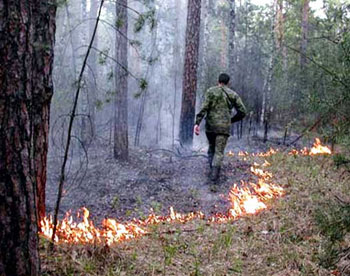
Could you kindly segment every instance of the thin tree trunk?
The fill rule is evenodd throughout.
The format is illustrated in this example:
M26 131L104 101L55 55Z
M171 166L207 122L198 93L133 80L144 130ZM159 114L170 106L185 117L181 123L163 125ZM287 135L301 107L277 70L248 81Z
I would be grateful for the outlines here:
M308 37L308 28L309 22L308 24L309 10L309 0L303 0L302 14L301 29L302 35L301 33L300 52L300 66L303 73L303 71L307 62L306 54L308 41L307 43Z
M179 24L180 24L179 20L181 13L182 8L181 5L181 1L175 0L176 17L175 24L175 30L173 46L173 53L174 51L172 63L173 61L174 75L174 83L173 81L174 87L173 103L172 114L172 145L173 149L175 148L175 144L176 122L177 108L178 90L180 89L181 85L180 80L181 82L181 63L179 62L180 52L180 29Z
M228 74L230 75L231 79L231 86L233 86L233 79L235 71L236 60L235 59L235 37L236 21L235 4L235 0L230 0L229 3L230 6L229 33L228 56Z
M201 27L200 36L201 34L200 42L201 40L199 54L200 52L199 69L198 92L197 98L198 102L196 103L199 108L203 101L206 88L207 88L208 70L208 66L207 62L208 58L209 34L209 0L203 0L202 5L201 23Z
M84 114L81 118L81 122L80 135L83 147L87 147L90 143L92 138L92 126L90 118L89 93L91 93L89 89L90 77L90 73L88 72L84 76L82 87L82 92L80 105L81 109L81 114ZM87 22L88 18L87 5L87 0L82 0L81 5L82 25L85 31L88 27ZM81 35L82 45L85 45L87 40L88 40L88 36L86 32L82 30ZM93 51L90 55L94 53Z
M221 52L221 59L220 57L221 63L221 70L225 71L226 70L228 65L227 58L228 51L227 46L228 45L227 30L226 25L224 21L222 21L221 24L221 37L222 41Z
M46 154L47 155L50 103L53 92L52 77L53 48L55 32L55 25L56 5L47 1L0 1L0 72L0 135L0 253L0 275L8 276L13 275L39 275L40 267L38 248L38 218L37 207L42 217L45 213Z
M92 51L89 57L88 62L89 67L88 74L88 94L87 92L89 111L88 122L87 134L88 132L88 139L91 141L94 137L96 133L96 109L97 89L96 84L98 75L97 64L97 55L96 51ZM90 19L97 18L99 0L90 0L90 6L89 17L90 21L89 28L90 39L92 37L94 30L95 25L95 21ZM98 43L98 30L97 32L94 41L93 47L97 47Z
M116 65L116 89L115 112L114 139L114 158L127 162L129 153L128 146L128 102L127 98L128 92L128 72L124 69L128 67L128 42L126 38L128 33L128 21L127 8L128 0L120 0L116 5L116 13L117 21L122 23L117 27L116 36L116 60L123 66Z
M193 131L195 112L196 93L197 85L198 49L199 51L200 29L201 0L189 0L188 5L188 9L186 33L185 52L185 62L184 64L182 102L180 118L180 141L182 145L192 145L193 137Z
M134 145L139 147L140 143L140 139L143 125L144 113L148 96L148 87L143 91L142 92L142 96L140 104L139 112L137 122L135 136ZM152 42L152 50L149 56L149 60L154 60L156 57L158 51L157 46L157 36L158 34L157 29L157 25L155 25L152 30L151 40ZM148 78L153 76L154 68L153 64L152 64L148 66L145 79L147 80ZM152 0L152 6L154 6L154 0Z
M271 21L271 41L272 45L271 50L267 75L266 79L265 79L262 92L263 92L263 98L261 112L260 122L261 126L270 118L270 112L272 112L271 107L271 86L273 74L273 70L275 61L275 31L274 33L275 25L275 21L276 17L275 8L278 0L274 0L273 7L272 6L273 15Z
M65 2L65 8L67 19L68 28L70 40L71 53L72 57L71 59L73 72L73 79L75 80L77 73L76 58L74 48L73 36L72 32L72 28L70 20L71 15L68 8L68 4L69 3Z

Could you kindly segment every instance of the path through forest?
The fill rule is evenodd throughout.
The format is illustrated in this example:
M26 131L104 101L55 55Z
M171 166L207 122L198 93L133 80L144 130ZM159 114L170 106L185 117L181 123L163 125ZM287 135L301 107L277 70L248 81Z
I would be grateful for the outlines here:
M206 215L221 213L226 214L230 204L226 198L231 187L242 180L248 181L252 176L250 172L250 163L245 162L242 158L226 156L224 162L218 188L216 193L212 192L210 188L211 183L208 179L209 168L206 156L206 143L201 147L197 146L198 151L190 153L158 149L148 150L144 149L132 150L130 161L126 163L120 163L114 159L110 148L101 146L89 152L89 166L83 181L68 182L62 202L61 215L70 209L74 213L82 207L90 209L91 218L98 223L105 217L115 218L121 221L147 216L152 208L156 214L163 215L168 214L169 209L172 205L177 212L186 213L193 211L201 211ZM56 199L59 167L56 159L50 159L49 179L47 190L47 213L53 213L54 203ZM231 136L226 152L232 151L247 150L254 152L266 151L268 145L262 143L258 141L252 141L248 144L246 140L239 140ZM86 172L82 168L78 175L77 180ZM76 164L72 163L71 167L78 166L78 160Z

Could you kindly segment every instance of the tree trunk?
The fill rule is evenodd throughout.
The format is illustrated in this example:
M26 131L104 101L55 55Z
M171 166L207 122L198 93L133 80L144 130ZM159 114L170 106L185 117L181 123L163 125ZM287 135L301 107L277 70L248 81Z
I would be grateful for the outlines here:
M235 35L236 21L235 4L235 0L230 0L229 3L230 7L229 34L228 57L228 74L229 74L231 78L232 81L233 79L235 71L236 60L235 62ZM231 80L231 86L233 86L233 84Z
M273 15L271 21L271 41L272 45L271 50L267 75L265 80L264 83L262 93L263 91L263 98L261 112L260 123L262 127L265 122L266 127L268 125L267 121L269 120L272 111L271 102L271 86L273 75L273 71L275 63L275 56L276 52L275 41L275 31L274 33L275 28L276 16L275 9L277 4L277 0L274 0L274 2L272 8ZM266 134L267 136L267 131Z
M220 54L221 54L220 61L220 66L222 71L226 71L226 70L228 66L228 62L227 58L228 50L227 48L228 44L227 32L226 21L225 23L222 19L220 29L221 27L221 36L222 42Z
M33 1L6 1L0 0L0 119L0 203L0 275L39 275L40 267L38 248L38 218L37 207L42 217L45 213L46 154L47 155L50 103L53 91L52 78L53 49L55 30L56 3L41 0Z
M120 22L117 27L116 36L116 60L121 64L116 66L116 89L115 112L114 139L114 154L115 158L124 161L128 161L128 102L127 98L128 88L128 73L125 68L128 68L128 42L126 38L128 31L127 0L120 0L116 5L116 12L117 22Z
M183 83L182 102L180 120L180 141L182 145L192 145L193 137L193 131L195 112L195 107L197 83L198 49L199 51L200 24L201 0L189 0L188 5L188 9L186 33L185 52L185 57Z
M142 132L144 116L146 105L148 98L149 88L149 84L146 89L142 91L142 97L140 102L139 113L138 115L136 128L134 144L135 146L139 146L140 144L141 132ZM158 32L158 27L156 23L155 25L152 29L151 40L152 47L151 45L151 51L149 56L149 60L154 60L157 58L158 52L157 40ZM148 82L152 77L155 69L154 64L149 64L147 68L147 71L145 76L145 80ZM154 0L149 1L149 6L153 8L155 7Z
M96 109L97 89L96 85L97 79L97 55L94 49L90 54L88 61L89 68L88 72L88 76L87 87L88 88L87 95L88 106L89 108L88 113L89 117L82 117L89 121L87 121L87 125L86 134L87 140L91 142L94 137L96 133L96 124L95 119L96 115ZM97 16L99 4L99 0L90 0L89 23L89 41L93 34L95 26L96 21L94 20ZM98 34L96 33L93 45L93 47L97 47L98 43Z
M81 104L80 102L82 116L81 117L80 137L83 146L86 147L90 144L92 139L93 133L92 121L90 116L91 114L90 101L89 103L91 93L94 93L90 89L91 82L93 82L91 74L91 69L89 66L89 71L84 76L85 78L82 87ZM81 4L82 26L85 30L90 29L91 23L94 27L95 20L89 20L90 24L87 24L88 18L87 4L87 0L82 0ZM86 45L88 40L88 35L86 31L82 31L81 34L82 45ZM94 7L94 0L92 0L91 3L90 10ZM95 51L91 51L91 55L95 54L96 55Z
M201 105L204 98L205 91L207 87L208 71L208 66L207 62L208 58L209 35L209 0L203 0L202 5L201 29L201 39L202 43L200 43L200 56L199 69L198 92L197 99L200 101L197 103L197 107Z
M285 19L283 13L283 0L279 0L277 1L276 20L275 28L276 38L276 49L278 52L281 51L283 43L284 37L284 23Z
M181 53L180 52L180 34L179 36L180 31L179 20L181 13L181 1L176 0L174 1L176 12L176 16L174 29L175 29L174 39L173 44L173 61L172 59L174 74L173 87L174 91L173 98L173 107L171 112L172 118L172 144L173 150L175 147L176 119L177 111L178 107L177 106L178 91L181 85L181 65L178 59L179 59Z

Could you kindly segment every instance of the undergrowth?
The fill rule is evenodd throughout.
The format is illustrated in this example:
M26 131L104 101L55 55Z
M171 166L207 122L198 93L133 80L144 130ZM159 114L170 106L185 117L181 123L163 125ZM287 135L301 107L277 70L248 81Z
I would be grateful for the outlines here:
M341 269L337 265L340 252L349 246L348 234L350 223L350 208L339 203L335 198L350 198L349 173L341 167L336 167L332 157L322 156L315 157L295 156L279 153L266 159L271 165L267 170L274 174L274 182L282 186L287 193L284 197L267 202L270 208L256 215L244 217L226 224L216 224L198 220L185 224L172 224L166 223L151 227L149 235L136 240L121 243L111 247L97 246L79 246L57 245L54 252L48 251L48 242L42 239L41 253L43 275L192 275L245 275L249 276L260 275L339 275ZM249 157L249 161L263 163L263 158ZM239 162L239 159L227 157L230 162Z

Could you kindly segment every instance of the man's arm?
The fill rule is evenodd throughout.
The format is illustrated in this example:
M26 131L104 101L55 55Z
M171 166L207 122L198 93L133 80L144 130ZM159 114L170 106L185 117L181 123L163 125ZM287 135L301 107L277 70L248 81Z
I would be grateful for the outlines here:
M233 123L242 120L246 115L246 109L240 97L238 95L235 97L234 106L237 112L233 118L231 118L231 123Z
M202 120L205 116L207 113L209 109L210 101L210 93L208 90L205 95L205 99L202 105L201 109L197 115L196 116L195 125L197 125L199 126Z
M200 131L200 127L199 126L203 118L204 118L208 111L210 102L209 97L209 92L208 90L205 94L205 99L203 104L202 105L201 109L197 115L196 117L194 129L194 133L197 135L199 135Z

